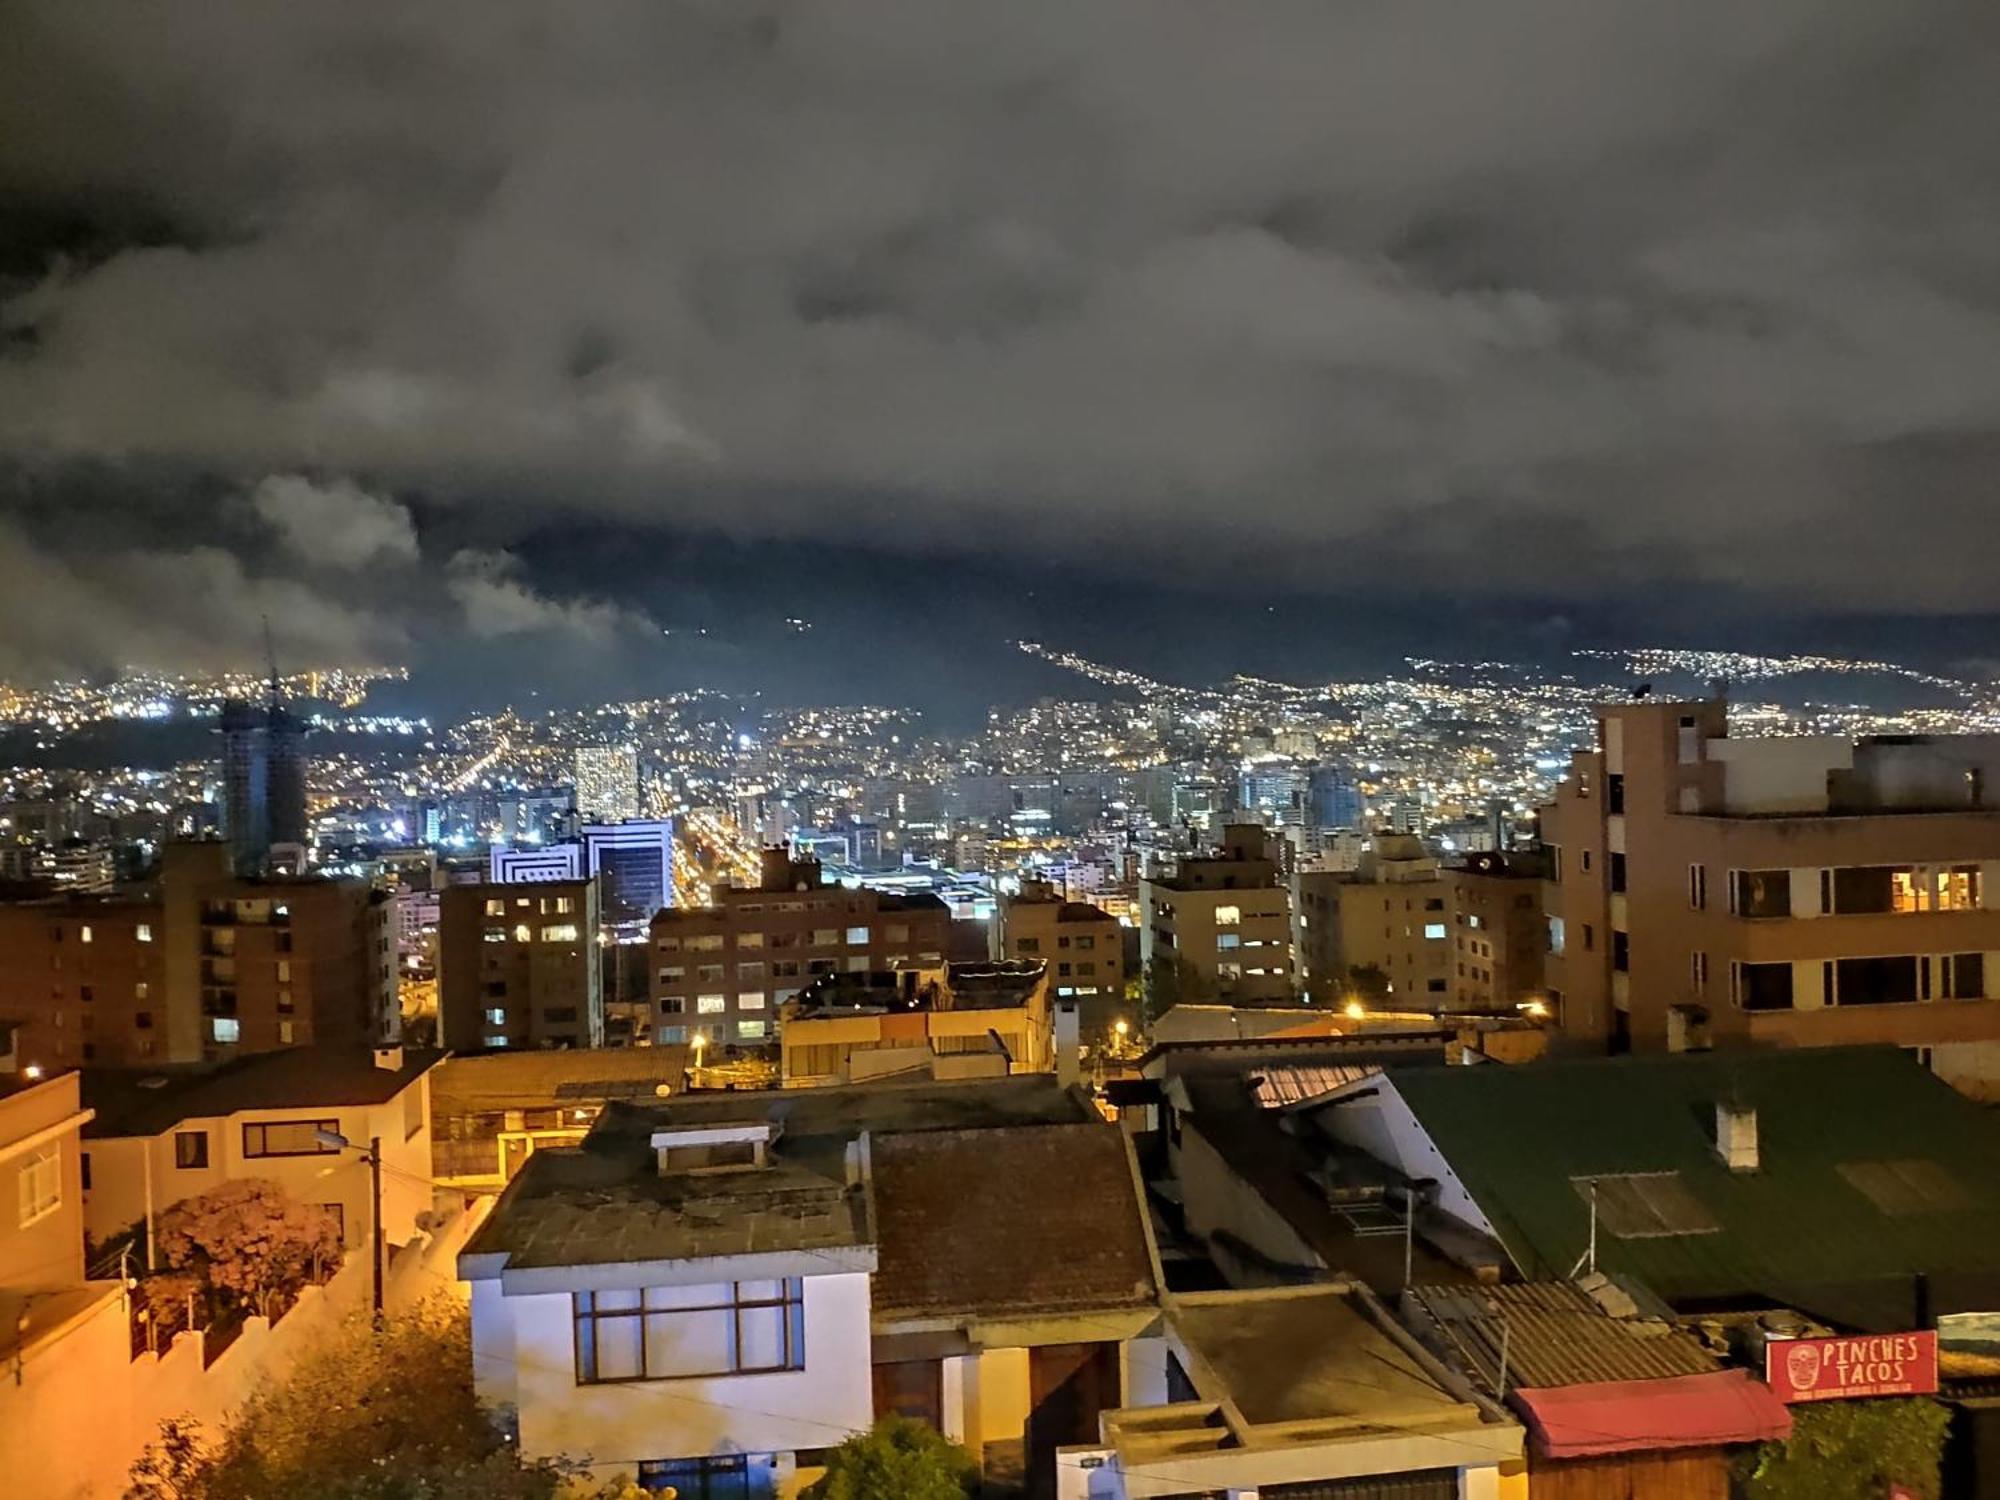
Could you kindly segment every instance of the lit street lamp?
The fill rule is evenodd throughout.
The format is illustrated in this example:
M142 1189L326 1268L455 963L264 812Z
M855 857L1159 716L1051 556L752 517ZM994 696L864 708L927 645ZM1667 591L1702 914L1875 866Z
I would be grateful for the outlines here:
M379 1328L384 1317L384 1236L382 1220L382 1182L381 1137L372 1137L366 1150L356 1146L343 1134L335 1131L314 1130L316 1144L336 1150L356 1150L371 1168L372 1308L374 1322Z

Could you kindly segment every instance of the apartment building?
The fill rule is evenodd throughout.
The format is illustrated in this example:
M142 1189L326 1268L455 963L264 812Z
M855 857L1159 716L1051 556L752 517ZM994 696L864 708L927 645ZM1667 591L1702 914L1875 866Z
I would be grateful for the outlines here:
M602 1046L605 1028L598 936L598 887L594 879L447 886L439 898L439 997L441 1041L451 1050Z
M0 1019L15 1027L21 1062L49 1069L82 1065L134 1066L211 1060L293 1046L366 1047L393 1042L399 1033L392 898L361 881L302 877L238 877L231 869L228 845L208 842L167 845L156 885L127 895L62 897L0 904Z
M1150 984L1156 962L1169 962L1191 973L1197 986L1227 1001L1289 1000L1297 993L1292 954L1291 899L1274 839L1260 825L1228 825L1218 854L1182 859L1173 872L1140 880L1141 963Z
M1368 996L1386 983L1388 1000L1414 1008L1445 1008L1452 1002L1451 884L1436 858L1413 835L1377 834L1353 873L1301 870L1292 876L1302 983L1315 1004L1338 1005L1357 993Z
M1483 852L1470 855L1463 866L1444 869L1451 950L1450 991L1454 1010L1485 1013L1514 1010L1545 1003L1545 960L1548 928L1542 908L1543 860L1533 855Z
M1124 953L1124 926L1104 909L1084 902L1068 900L1048 882L1024 881L1018 894L1000 898L994 926L994 956L1007 961L1030 960L1047 963L1055 997L1078 1000L1081 1033L1085 1042L1099 1042L1125 1013L1124 994L1127 977Z
M1022 959L821 976L785 1006L782 1016L780 1063L785 1086L853 1082L917 1072L943 1077L970 1077L1056 1071L1058 1065L1049 965L1038 959Z
M2000 1094L2000 889L2000 813L1988 789L2000 788L2000 736L1948 736L1731 738L1724 701L1623 704L1600 712L1597 749L1580 753L1541 820L1552 861L1548 898L1550 999L1570 1037L1611 1051L1679 1049L1747 1042L1784 1047L1885 1042L1916 1050L1939 1074L1984 1097Z
M720 887L708 907L678 907L659 912L651 926L653 1037L663 1043L692 1042L698 1034L708 1045L763 1045L775 1039L779 1009L819 976L944 963L952 916L944 903L926 892L900 895L823 884L818 861L793 859L782 848L764 851L762 877L756 888Z

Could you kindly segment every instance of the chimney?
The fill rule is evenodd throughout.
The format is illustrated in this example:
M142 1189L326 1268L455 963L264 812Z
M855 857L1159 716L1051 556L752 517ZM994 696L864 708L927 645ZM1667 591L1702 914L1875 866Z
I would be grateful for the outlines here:
M1719 1155L1732 1172L1754 1172L1760 1170L1760 1154L1757 1115L1754 1107L1735 1103L1719 1102L1716 1107L1716 1146Z
M1080 1017L1078 1003L1072 998L1057 1001L1054 1014L1053 1039L1057 1079L1060 1086L1067 1088L1081 1082L1080 1035Z
M374 1065L378 1068L394 1072L400 1072L404 1066L404 1049L399 1045L379 1046L374 1049Z

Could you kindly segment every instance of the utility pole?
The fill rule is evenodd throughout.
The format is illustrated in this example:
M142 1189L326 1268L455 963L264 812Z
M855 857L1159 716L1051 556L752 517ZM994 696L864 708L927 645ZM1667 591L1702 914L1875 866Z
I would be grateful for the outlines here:
M384 1275L385 1241L382 1218L383 1209L381 1136L372 1136L367 1156L371 1179L371 1226L373 1274L372 1281L372 1308L374 1324L379 1331L384 1321Z

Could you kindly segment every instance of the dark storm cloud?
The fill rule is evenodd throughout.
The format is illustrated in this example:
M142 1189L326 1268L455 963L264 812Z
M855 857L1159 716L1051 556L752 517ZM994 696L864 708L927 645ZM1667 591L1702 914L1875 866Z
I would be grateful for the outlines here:
M25 209L0 259L0 445L29 462L189 467L255 486L295 470L469 508L496 494L551 519L584 511L777 535L869 535L941 552L1063 539L1100 550L1108 567L1242 567L1335 584L1392 570L1410 586L1579 596L1696 585L1856 607L1993 607L1990 453L2000 434L1999 9L1872 0L1508 0L1504 3L845 0L829 6L710 3L120 6L28 3L0 60L0 192ZM394 539L346 555L415 566L485 623L532 618L518 566L475 546L423 561ZM552 625L617 630L617 612L545 599ZM1912 494L1957 524L1911 527ZM306 576L279 551L270 577Z

